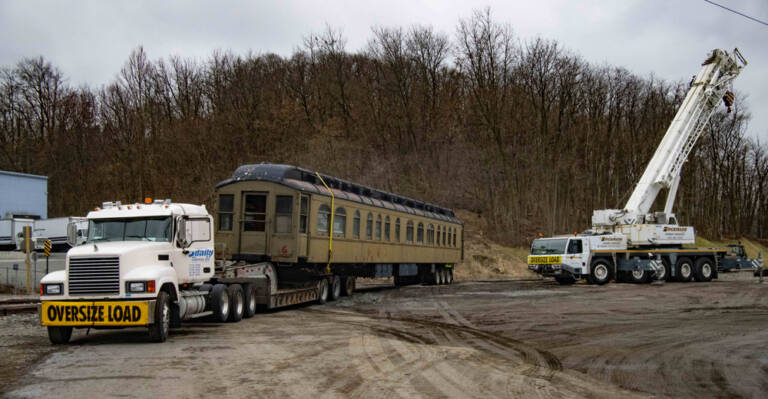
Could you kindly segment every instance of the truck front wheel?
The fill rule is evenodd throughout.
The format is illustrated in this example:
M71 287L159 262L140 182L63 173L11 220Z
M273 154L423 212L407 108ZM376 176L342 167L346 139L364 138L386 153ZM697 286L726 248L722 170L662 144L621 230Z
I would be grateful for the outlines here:
M70 341L73 330L73 327L66 327L48 326L48 332L49 338L52 344L60 345L61 344L66 344Z
M210 292L211 308L213 312L213 319L217 322L226 322L229 317L230 309L230 301L227 286L223 284L215 284Z
M611 268L607 261L603 259L595 259L591 264L591 268L590 273L588 277L588 282L592 284L602 285L608 283L610 280L611 272Z
M164 291L159 292L157 297L154 315L155 323L149 326L149 335L151 340L155 342L164 342L168 336L170 321L170 311L171 313L168 294Z

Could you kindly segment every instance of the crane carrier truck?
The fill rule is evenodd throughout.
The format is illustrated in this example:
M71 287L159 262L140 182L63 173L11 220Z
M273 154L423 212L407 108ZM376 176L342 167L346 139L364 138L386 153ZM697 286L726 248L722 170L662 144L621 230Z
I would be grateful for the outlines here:
M682 166L721 99L729 108L735 97L728 87L747 63L737 49L730 53L716 48L703 63L679 109L624 208L595 210L592 216L592 228L580 234L536 239L532 242L531 253L528 258L529 269L541 275L554 277L560 284L571 284L584 278L590 284L604 284L616 278L639 283L652 280L707 281L715 278L724 261L728 264L751 264L749 259L734 259L734 251L730 248L699 249L683 247L695 243L694 227L678 225L677 217L672 211L679 183ZM663 212L651 212L651 208L662 188L668 190ZM742 247L739 256L747 258Z

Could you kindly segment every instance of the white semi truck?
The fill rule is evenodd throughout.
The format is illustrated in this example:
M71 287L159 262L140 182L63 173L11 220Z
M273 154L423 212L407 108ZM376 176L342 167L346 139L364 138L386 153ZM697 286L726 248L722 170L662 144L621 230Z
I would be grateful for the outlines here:
M706 249L684 249L683 245L695 243L694 227L678 225L677 218L672 210L680 181L681 168L721 99L730 108L735 97L727 88L747 63L737 49L730 53L716 48L702 64L700 72L696 75L684 100L626 205L623 209L594 210L592 218L592 228L578 235L542 238L533 241L528 259L529 269L545 276L553 276L560 284L569 284L584 278L590 283L605 284L615 277L636 282L645 282L653 278L663 280L670 279L685 282L694 278L698 281L707 281L717 277L719 262L730 252L728 248ZM651 208L662 188L667 190L664 212L651 212Z
M216 261L214 257L213 220L204 206L174 203L169 200L157 200L142 204L122 204L118 202L108 202L88 213L88 235L86 243L69 250L66 257L67 269L50 273L43 277L40 285L41 303L39 311L42 325L47 326L51 342L57 344L68 343L74 328L148 327L151 340L161 342L167 339L169 327L177 327L182 320L210 316L221 322L234 321L253 316L256 311L258 295L261 303L278 306L327 298L327 284L324 292L318 292L318 285L281 291L277 289L275 272L270 262L236 266L233 262ZM76 229L70 229L70 240L76 240L72 236Z

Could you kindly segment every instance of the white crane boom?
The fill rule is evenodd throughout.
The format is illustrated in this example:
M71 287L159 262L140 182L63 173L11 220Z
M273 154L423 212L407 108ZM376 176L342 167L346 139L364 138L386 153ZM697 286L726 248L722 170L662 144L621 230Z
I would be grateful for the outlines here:
M677 224L672 211L682 167L705 126L722 98L728 107L733 103L733 94L727 90L728 86L747 63L736 48L732 54L716 48L704 62L700 71L695 77L684 100L652 158L624 208L620 210L615 209L597 210L593 212L593 227L599 231L611 226L634 225L648 223ZM668 189L664 213L648 214L662 187ZM640 239L649 243L653 243L652 239L646 240ZM627 226L620 230L626 230Z

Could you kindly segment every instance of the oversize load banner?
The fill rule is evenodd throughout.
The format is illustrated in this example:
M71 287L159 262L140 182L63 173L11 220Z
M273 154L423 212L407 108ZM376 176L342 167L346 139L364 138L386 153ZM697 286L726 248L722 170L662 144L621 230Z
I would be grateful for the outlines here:
M558 264L562 263L562 259L561 255L551 255L547 256L528 256L528 264Z
M59 302L47 301L42 303L41 312L41 324L45 326L140 326L148 324L148 317L149 303L145 301L115 302Z

